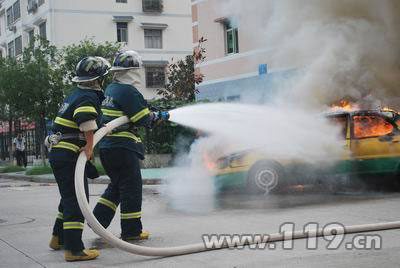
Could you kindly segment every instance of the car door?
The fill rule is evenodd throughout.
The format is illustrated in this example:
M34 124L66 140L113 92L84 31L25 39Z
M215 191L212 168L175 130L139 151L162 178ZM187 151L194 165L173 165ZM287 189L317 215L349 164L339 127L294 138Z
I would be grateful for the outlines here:
M328 173L335 174L351 173L353 170L350 146L351 144L351 136L349 114L346 113L330 116L327 118L331 124L337 126L340 130L338 140L340 145L343 149L342 154L338 159L333 159L335 163L332 167L328 169Z
M396 170L400 159L400 134L396 124L389 118L379 113L364 113L362 114L356 114L352 116L352 128L351 151L355 163L354 168L356 173L364 174L377 173L386 173Z

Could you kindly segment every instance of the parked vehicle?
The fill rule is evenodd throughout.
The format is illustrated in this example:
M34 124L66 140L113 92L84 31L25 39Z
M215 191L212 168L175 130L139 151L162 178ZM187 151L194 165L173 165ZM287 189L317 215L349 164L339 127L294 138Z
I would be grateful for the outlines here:
M289 185L321 183L327 186L341 187L343 183L342 177L354 178L353 177L365 178L373 176L382 182L390 176L390 180L397 180L400 165L400 130L397 122L400 118L399 113L393 110L384 109L378 110L337 111L325 114L328 119L341 128L341 139L344 152L342 158L333 160L331 165L306 163L300 160L292 159L279 160L267 154L252 150L239 152L222 157L217 160L215 182L218 189L222 189L239 186L246 187L249 191L257 193L274 192L281 190Z

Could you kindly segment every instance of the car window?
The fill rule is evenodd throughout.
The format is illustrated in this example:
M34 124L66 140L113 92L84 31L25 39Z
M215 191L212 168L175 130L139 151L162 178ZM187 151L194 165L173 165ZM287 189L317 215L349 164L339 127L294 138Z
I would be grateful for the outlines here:
M328 120L334 125L340 128L340 138L342 139L346 139L347 133L347 116L331 116L333 117L328 117Z
M364 115L360 116L353 116L354 126L354 134L355 138L362 138L382 136L392 133L394 128L392 124L387 121L382 117L377 115Z

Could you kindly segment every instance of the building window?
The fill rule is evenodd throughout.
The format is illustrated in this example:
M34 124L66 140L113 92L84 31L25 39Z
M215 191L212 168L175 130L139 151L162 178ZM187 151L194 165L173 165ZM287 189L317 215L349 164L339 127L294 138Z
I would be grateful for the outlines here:
M38 2L38 6L40 6L44 4L45 0L39 0Z
M12 24L14 22L13 18L13 14L12 7L11 7L9 8L8 8L6 12L7 14L7 24L8 26Z
M14 16L13 20L14 22L20 18L21 16L20 4L20 0L17 0L13 5L13 18Z
M34 35L34 31L33 29L28 32L29 44L30 46L34 45L34 37L35 39Z
M158 29L144 29L145 44L145 48L150 48L161 49L162 47L162 30Z
M47 39L46 24L46 22L44 22L40 24L39 27L39 36L44 39Z
M20 36L16 38L14 42L15 42L15 55L17 56L21 54L22 54L22 36Z
M227 22L229 23L225 24L225 28L226 50L226 54L232 54L239 53L239 45L238 32L238 28L231 25L231 23Z
M15 55L14 45L14 41L12 41L8 43L8 57L14 57Z
M163 8L163 5L162 0L142 0L143 12L162 12Z
M118 22L116 23L117 27L117 41L120 42L128 42L128 23L126 22Z
M165 67L159 66L161 67L147 67L145 68L146 80L146 87L149 88L161 88L165 86Z
M127 3L127 0L116 0L116 3Z

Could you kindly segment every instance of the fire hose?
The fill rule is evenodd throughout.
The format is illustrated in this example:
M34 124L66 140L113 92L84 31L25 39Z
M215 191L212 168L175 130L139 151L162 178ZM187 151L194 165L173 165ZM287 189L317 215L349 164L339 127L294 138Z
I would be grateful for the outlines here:
M97 220L93 214L86 197L84 183L84 171L87 158L83 151L79 157L76 165L75 176L75 190L80 208L91 229L98 235L107 241L111 245L122 250L138 255L151 256L172 256L196 253L218 249L250 245L247 241L236 243L232 245L224 243L218 247L209 248L203 243L180 246L161 248L154 248L135 245L124 241L116 237L110 232L105 229ZM302 230L286 233L278 233L269 235L268 243L289 240L335 235L339 235L395 229L400 229L400 221L394 222L378 223L372 224L356 225L328 228L320 228L306 232ZM114 128L129 122L129 120L125 115L112 121L97 131L94 136L94 146L106 135L111 132ZM266 243L265 241L256 241L250 244L261 244Z

